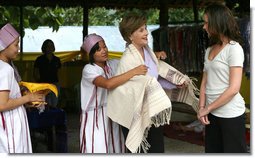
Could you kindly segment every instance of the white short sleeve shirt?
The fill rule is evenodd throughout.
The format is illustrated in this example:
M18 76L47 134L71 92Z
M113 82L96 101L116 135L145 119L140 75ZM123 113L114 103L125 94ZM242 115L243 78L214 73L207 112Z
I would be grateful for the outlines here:
M207 105L211 103L217 99L229 86L230 67L236 66L243 67L244 57L243 49L242 48L239 43L238 43L234 41L230 41L230 43L228 44L217 54L213 60L209 60L208 58L211 47L206 50L204 66L204 70L207 74L206 91L206 99ZM233 99L223 106L211 112L213 114L216 116L221 117L228 118L235 117L239 116L244 113L245 109L245 104L242 96L238 93L232 98Z
M96 91L96 87L93 83L94 80L99 76L101 76L107 78L111 78L115 72L118 64L119 60L108 60L107 63L106 72L99 66L95 64L94 65L90 64L87 64L84 68L82 73L81 86L81 108L83 111L87 111L94 108L96 105L96 94L97 92L97 97L98 105L101 106L105 106L107 103L107 89L99 87L98 86Z

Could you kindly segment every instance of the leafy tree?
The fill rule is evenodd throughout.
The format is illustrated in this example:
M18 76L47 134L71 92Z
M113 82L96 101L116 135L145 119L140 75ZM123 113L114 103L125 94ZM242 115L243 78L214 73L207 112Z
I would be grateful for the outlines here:
M108 25L118 25L122 17L128 13L129 12L141 12L145 13L148 18L148 24L154 24L158 23L159 10L155 9L150 9L147 11L146 12L142 10L136 9L112 9L98 8L94 8L89 10L89 25L99 25L103 26Z
M53 31L57 31L64 21L65 10L63 8L57 7L53 8L45 7L46 8L40 7L33 7L29 6L27 7L23 7L23 24L24 28L29 28L35 29L39 27L40 26L47 26L52 27ZM19 26L20 22L20 14L21 8L19 7L6 7L0 6L0 23L3 24L10 22L15 26Z
M0 6L0 24L4 24L10 21L12 21L12 23L14 26L18 26L19 24L20 15L19 8L17 7L6 7ZM14 13L16 14L13 14ZM13 20L10 20L11 19Z
M33 7L29 6L27 7L23 7L23 24L24 28L36 29L40 26L47 26L51 27L55 31L59 30L59 26L81 26L83 23L83 7L69 8L63 8L56 6L55 8L45 7ZM134 11L140 12L140 9L131 9L127 10L123 9L115 10L117 9L107 9L103 7L101 8L97 8L89 9L89 26L98 25L102 26L113 25L117 25L121 19L127 12ZM0 23L5 24L3 23L11 22L14 26L18 26L20 23L20 9L22 8L16 7L6 7L0 6ZM148 19L148 24L154 24L158 23L159 10L155 9L150 9L146 12Z
M193 21L194 19L194 17L193 10L189 8L180 8L176 9L174 8L170 8L168 11L169 19L170 24L171 22L186 21Z
M74 8L65 8L64 12L63 10L63 15L64 19L62 25L65 26L82 26L83 24L83 8L81 7L78 7Z
M20 22L20 13L22 8L23 16L23 24L24 28L30 28L35 29L41 26L47 26L52 27L53 31L57 31L60 26L81 26L83 23L83 7L67 8L63 8L58 6L54 7L35 7L29 6L21 8L21 7L9 7L0 6L0 24L11 22L15 27L19 26ZM142 12L138 9L107 9L102 7L100 8L95 8L89 9L89 25L99 25L103 26L108 25L118 25L118 24L122 17L130 11L135 11ZM194 21L193 8L169 8L168 12L169 18L169 22L190 21ZM249 1L245 0L225 0L228 7L234 11L246 14L250 12L249 7ZM159 24L159 10L154 8L146 10L147 22L149 24ZM199 7L199 20L202 20L203 11Z

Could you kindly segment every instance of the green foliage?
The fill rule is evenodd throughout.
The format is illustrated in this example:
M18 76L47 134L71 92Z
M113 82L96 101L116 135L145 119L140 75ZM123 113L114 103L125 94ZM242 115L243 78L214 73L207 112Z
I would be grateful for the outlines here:
M104 8L94 8L89 10L89 25L111 25L115 23L115 22L118 18L118 13L116 13L116 10L108 10Z
M69 8L62 8L58 6L54 8L46 7L33 7L29 6L23 8L23 24L24 28L36 29L40 26L47 26L51 27L55 31L59 30L59 26L81 26L83 23L83 7ZM94 8L89 10L89 26L97 26L118 25L122 17L126 14L131 11L141 12L145 13L148 18L148 24L154 24L158 23L159 10L155 9L150 9L145 12L138 9L128 9L130 10L121 9L117 10L113 9L107 9L103 7L101 8ZM18 27L19 23L20 17L20 7L6 7L0 6L0 23L5 23L9 22Z
M19 8L17 7L6 7L0 6L0 24L2 25L7 23L11 21L12 25L17 26L19 25L20 14L19 13ZM11 14L14 13L16 14ZM11 19L13 20L10 20Z
M62 8L57 6L53 8L47 7L34 7L28 6L23 8L23 24L24 28L36 29L40 26L48 26L54 30L52 31L58 31L60 26L83 26L83 7L69 8ZM113 25L117 26L120 22L121 18L129 12L141 12L146 15L147 19L147 25L159 24L159 10L154 8L146 10L132 9L107 9L102 7L98 8L89 9L89 26L102 26ZM19 26L20 22L19 23L20 17L20 9L22 8L16 7L4 7L0 6L0 23L5 23L10 22L15 26ZM169 22L182 21L193 21L193 9L186 9L169 9Z
M147 13L147 18L148 16L147 23L148 25L152 25L159 24L159 10L157 9L150 9Z
M40 7L35 7L37 8L31 7L24 7L23 13L24 27L26 28L30 27L32 29L36 29L40 26L48 26L52 28L54 32L55 31L58 31L60 25L61 26L63 24L64 20L64 13L63 15L64 9L57 6L58 7L53 8L45 7L46 8Z
M24 7L23 10L23 24L24 28L27 28L36 29L40 26L47 26L52 27L53 31L57 31L64 21L64 9L59 7L52 8L46 7L45 8L39 7ZM21 8L17 7L4 7L0 6L0 24L4 24L8 22L15 26L19 26L20 22L20 16Z
M147 16L148 20L148 24L154 24L158 23L159 10L155 9L150 9L145 12L145 11L137 9L117 9L119 10L113 9L98 8L94 8L89 10L89 25L91 26L93 25L98 26L96 25L102 26L113 25L117 26L121 20L122 17L130 12L141 12Z
M169 18L169 22L187 21L192 21L194 18L192 9L181 8L179 9L174 9L170 8L168 12Z
M63 13L64 20L62 25L67 26L82 26L83 24L83 8L81 7L77 7L75 8L65 8L64 12Z

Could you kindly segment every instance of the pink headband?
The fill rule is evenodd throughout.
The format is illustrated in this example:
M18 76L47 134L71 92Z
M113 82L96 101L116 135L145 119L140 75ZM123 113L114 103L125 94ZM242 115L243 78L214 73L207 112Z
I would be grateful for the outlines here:
M15 39L19 37L20 36L18 32L13 28L11 24L8 23L0 29L0 51L4 50L6 48L12 43L16 40Z
M83 45L82 43L82 48L88 53L90 53L91 50L94 45L98 42L104 40L101 36L97 35L94 33L95 34L90 34L85 37L84 40Z

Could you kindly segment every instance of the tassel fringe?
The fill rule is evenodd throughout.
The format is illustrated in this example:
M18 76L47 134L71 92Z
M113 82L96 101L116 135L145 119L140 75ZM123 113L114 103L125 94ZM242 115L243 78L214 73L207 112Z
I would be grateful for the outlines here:
M191 87L191 91L193 91L195 95L199 95L200 94L200 90L199 90L194 82L195 80L197 83L198 80L197 79L193 77L189 77L190 87ZM185 76L186 76L186 75L185 74Z
M142 141L140 145L136 151L136 153L140 153L142 148L144 153L148 153L147 152L151 146L148 142L147 139L148 133L152 125L155 125L153 126L158 127L162 125L169 124L170 124L170 123L172 108L167 108L169 109L166 109L155 116L151 118L151 124L145 129Z

